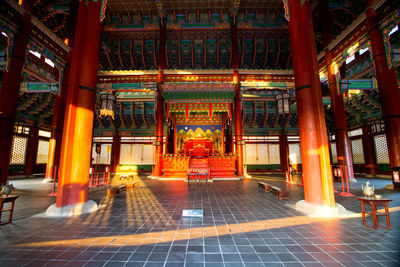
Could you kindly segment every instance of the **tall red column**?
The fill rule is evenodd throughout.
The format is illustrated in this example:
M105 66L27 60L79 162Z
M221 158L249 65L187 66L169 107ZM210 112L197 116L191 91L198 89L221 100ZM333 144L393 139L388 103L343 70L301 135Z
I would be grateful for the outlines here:
M325 56L327 64L327 73L331 103L333 117L335 130L335 135L336 145L338 164L346 167L347 172L347 176L349 180L354 180L354 174L352 157L351 144L348 136L348 132L346 116L343 98L343 94L339 93L337 87L336 79L335 75L336 75L332 61L331 53L327 48L325 51Z
M288 154L289 156L288 142L287 135L285 134L281 134L279 137L280 156L281 170L281 172L286 173L284 172L288 171L289 163L289 159Z
M165 23L163 23L160 30L159 62L158 65L159 72L157 78L158 87L157 88L157 95L156 118L156 144L155 142L156 148L155 159L154 176L161 176L162 174L161 158L163 151L163 128L164 120L163 107L164 103L162 95L162 89L161 85L162 85L164 81L164 77L163 70L165 67L165 52L166 30Z
M90 1L86 4L80 1L78 12L77 25L74 37L71 66L66 103L60 165L60 174L56 207L60 207L87 202L88 198L88 186L94 113L97 76L101 30L100 13L101 1L94 2Z
M398 89L398 83L396 75L396 70L388 65L384 43L377 20L377 15L372 6L373 1L370 0L367 8L366 15L373 58L375 67L376 75L380 96L382 112L385 124L385 129L388 147L389 157L391 167L400 167L400 93Z
M10 164L11 152L13 136L13 131L16 117L18 97L19 90L22 77L22 73L25 57L29 34L30 36L32 29L30 10L31 10L31 1L25 0L23 3L23 7L25 11L21 17L19 23L19 29L14 42L13 52L11 58L9 69L3 73L3 79L1 84L0 97L0 159L0 185L5 184L7 180L9 164Z
M243 150L244 142L242 136L242 129L241 96L239 78L239 73L238 50L238 43L237 28L234 23L231 28L232 62L232 66L234 70L233 78L233 82L235 85L234 110L234 116L236 145L237 163L237 176L244 176L244 171Z
M111 172L114 173L117 171L119 164L120 155L121 139L118 132L117 131L114 133L112 146L111 153Z
M301 148L302 164L304 179L304 195L306 203L317 205L322 205L328 207L334 207L335 203L328 145L327 135L318 70L317 58L310 4L307 0L302 5L299 0L289 0L289 9L290 13L289 28L291 43L292 57L295 79L297 108Z
M25 161L24 171L25 175L29 176L34 174L35 165L36 165L37 156L39 139L38 138L38 131L39 131L38 127L34 126L30 128L27 146Z
M377 172L377 164L375 147L374 142L374 138L370 125L366 124L362 126L362 141L364 157L365 162L365 166L367 170L367 173L371 175L375 175Z

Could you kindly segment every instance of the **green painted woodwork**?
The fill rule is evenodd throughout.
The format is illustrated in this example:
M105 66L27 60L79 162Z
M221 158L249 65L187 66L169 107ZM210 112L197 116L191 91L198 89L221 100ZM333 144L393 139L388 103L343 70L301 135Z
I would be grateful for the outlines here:
M279 164L260 164L254 165L250 164L245 166L247 166L247 171L262 171L275 170L279 170L281 169L281 165Z
M385 172L391 172L390 165L388 164L377 164L377 167L378 171Z
M11 173L19 173L24 172L24 164L13 164L9 165L9 167L8 172Z

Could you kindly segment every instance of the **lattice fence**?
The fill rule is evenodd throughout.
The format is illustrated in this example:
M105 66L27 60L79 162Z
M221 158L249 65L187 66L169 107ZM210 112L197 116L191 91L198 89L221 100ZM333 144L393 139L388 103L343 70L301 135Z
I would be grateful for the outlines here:
M25 162L25 156L26 152L27 142L28 139L25 137L14 136L13 141L12 149L11 160L10 164L24 164Z
M333 164L337 164L338 163L337 156L336 144L337 143L333 142L331 144L331 150L332 162Z
M374 137L375 146L377 161L378 164L389 164L389 157L388 152L386 139L386 135L378 135Z
M36 164L46 164L48 159L49 143L49 141L47 140L39 140L38 147L37 157Z
M352 152L353 163L361 164L365 163L363 149L362 144L362 140L361 138L359 139L355 139L351 140L351 144Z

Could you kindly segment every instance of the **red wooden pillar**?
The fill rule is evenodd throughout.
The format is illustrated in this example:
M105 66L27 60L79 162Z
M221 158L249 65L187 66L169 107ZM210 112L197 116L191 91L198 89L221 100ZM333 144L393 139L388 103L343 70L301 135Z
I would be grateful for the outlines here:
M111 169L111 173L115 173L117 171L119 164L120 157L121 139L118 132L117 131L114 133L112 146L111 153L111 163L110 161Z
M158 87L157 88L156 124L156 144L155 142L156 148L155 159L154 176L162 176L162 165L161 159L163 152L163 128L164 120L163 107L164 103L162 95L162 89L161 85L162 85L164 81L164 77L163 70L165 68L165 64L166 32L166 27L164 22L160 29L160 36L159 61L158 66L159 72L157 78Z
M331 53L327 48L325 51L325 56L327 63L327 73L331 103L333 117L334 121L336 146L338 163L338 164L346 167L347 172L347 176L350 180L354 180L354 174L352 156L351 145L350 141L348 137L348 131L347 124L346 115L343 98L343 94L338 93L335 74L336 75L332 62Z
M65 99L61 99L65 93L61 93L61 96L57 95L55 96L55 100L53 116L52 122L51 137L49 141L49 145L48 158L46 168L45 178L43 182L52 181L57 175L56 173L58 169L60 157L59 157L61 146L62 131L62 127L63 117L65 109ZM63 88L60 89L63 90Z
M289 156L288 142L287 135L282 133L279 137L280 156L281 170L282 173L286 173L287 170L288 172L289 163L289 159L288 154Z
M374 140L374 136L372 133L370 125L366 124L362 126L362 140L363 150L364 154L365 166L367 169L367 173L371 175L375 175L377 172L377 164L375 147Z
M243 150L244 142L242 139L242 129L241 96L239 78L238 45L237 27L234 23L231 28L232 55L232 66L234 70L233 78L233 82L235 85L234 109L235 131L236 144L237 164L237 176L244 176Z
M64 207L68 205L81 204L87 202L88 198L87 192L88 188L89 172L91 156L91 149L96 88L100 41L101 30L100 13L101 1L94 2L90 1L86 4L80 1L78 11L76 32L75 31L70 74L69 79L65 113L60 165L60 174L56 207Z
M289 9L290 13L289 28L291 43L292 56L295 79L297 108L301 148L302 164L304 179L304 195L306 203L317 205L322 205L328 207L334 207L335 203L328 145L327 135L318 70L317 58L310 4L307 0L302 5L300 0L289 0Z
M35 126L34 126L30 128L27 146L25 161L24 171L25 175L29 176L34 174L34 171L36 163L37 158L38 146L39 141L38 136L39 129Z
M71 62L72 58L72 52L70 52L67 57L66 65L63 71L62 85L61 86L59 95L55 95L55 102L54 106L52 123L51 136L49 144L48 160L47 161L45 179L41 182L48 182L57 179L60 162L61 146L63 127L64 123L65 105L66 98L68 87L68 83L69 79ZM75 25L76 27L76 19L78 6L78 2L72 0L70 7L70 15L67 20L66 33L67 39L70 44L73 44Z
M14 46L8 71L4 72L1 84L0 97L0 159L0 185L5 184L7 180L9 164L10 163L13 135L13 131L16 117L18 97L20 86L28 39L32 29L30 10L31 10L31 1L25 0L23 3L23 7L25 11L21 17L19 23L19 30L14 41Z
M370 0L367 8L366 15L373 58L375 67L376 75L380 96L382 112L385 124L385 129L388 147L389 158L391 167L400 167L400 93L398 89L398 83L395 68L389 66L387 61L385 48L383 39L377 20L377 14L372 6L373 1Z

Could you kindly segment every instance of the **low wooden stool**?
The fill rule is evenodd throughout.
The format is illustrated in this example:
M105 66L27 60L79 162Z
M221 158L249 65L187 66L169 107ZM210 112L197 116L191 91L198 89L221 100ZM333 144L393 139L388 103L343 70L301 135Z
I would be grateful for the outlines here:
M358 197L357 199L359 200L361 204L362 214L363 225L367 227L376 230L378 226L379 227L391 230L388 203L393 200L389 199L378 199L363 197ZM373 221L374 226L372 227L367 225L366 223L365 214L369 214L372 215ZM379 225L379 217L377 216L385 216L386 218L386 222L387 226L385 227L381 225ZM377 207L380 206L384 206L385 208L385 213L383 213L377 212ZM365 211L364 204L370 205L372 211L370 212Z
M1 195L0 198L0 225L10 223L12 220L13 212L15 204L16 199L20 196L18 195L11 195L5 196L7 195ZM1 222L2 212L6 212L8 211L9 213L9 217L8 222ZM11 203L11 207L10 208L4 209L3 208L4 203Z
M125 185L120 185L118 186L111 186L107 188L107 197L118 197L120 195L120 191L126 187Z

